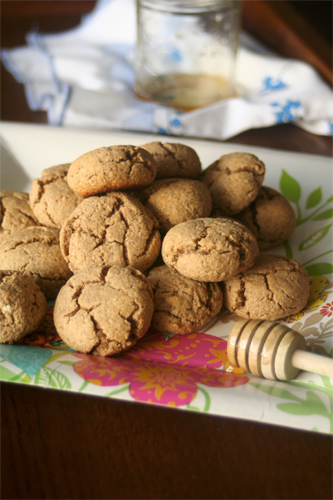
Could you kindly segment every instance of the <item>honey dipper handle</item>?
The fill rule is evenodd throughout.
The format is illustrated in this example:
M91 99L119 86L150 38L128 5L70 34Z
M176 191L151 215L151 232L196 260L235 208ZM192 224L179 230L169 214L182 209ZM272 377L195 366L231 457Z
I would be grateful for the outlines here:
M333 359L325 356L322 356L302 350L297 349L292 355L291 360L291 364L296 368L318 374L326 376L333 377Z

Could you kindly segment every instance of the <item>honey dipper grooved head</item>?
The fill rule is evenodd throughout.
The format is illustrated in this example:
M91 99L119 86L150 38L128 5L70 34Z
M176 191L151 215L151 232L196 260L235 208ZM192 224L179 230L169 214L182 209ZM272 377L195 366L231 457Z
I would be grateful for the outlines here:
M236 323L229 336L227 351L228 358L230 363L243 369L257 376L270 379L285 380L290 380L296 377L300 370L293 366L291 360L293 353L297 350L305 350L306 345L304 339L300 334L281 324L269 321L255 320L246 320L242 319Z

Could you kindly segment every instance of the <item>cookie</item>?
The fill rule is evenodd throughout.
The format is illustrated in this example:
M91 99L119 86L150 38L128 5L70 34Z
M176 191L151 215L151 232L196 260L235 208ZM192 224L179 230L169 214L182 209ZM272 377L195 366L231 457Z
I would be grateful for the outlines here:
M163 234L177 224L192 219L206 217L210 215L212 207L212 201L210 193L207 187L200 181L189 179L162 179L154 182L140 192L139 197L140 201L148 208L158 221L160 225L159 228Z
M206 184L211 193L213 201L213 205L221 209L223 215L232 215L240 212L248 206L257 196L265 175L265 165L254 154L236 152L222 156L218 160L205 169L199 179Z
M228 279L234 275L247 269L253 264L258 254L258 247L255 237L246 227L236 221L220 218L202 218L184 222L170 229L163 240L162 249L162 256L165 264L187 277L195 280L207 282L217 282Z
M281 194L277 191L269 187L262 186L259 191L257 198L246 208L241 212L235 215L234 218L249 228L256 238L261 251L270 249L277 246L289 238L296 226L296 215L289 201Z
M35 216L41 225L60 228L64 221L82 200L67 184L67 175L70 164L62 164L43 170L40 178L35 178L32 183L29 195L30 205Z
M161 245L161 238L158 228L158 223L148 210L136 199L124 193L114 192L104 196L95 196L83 200L67 219L60 232L60 244L62 253L70 269L74 272L93 266L118 264L124 266L128 265L143 271L152 266L159 253Z
M38 221L35 217L31 209L29 201L29 194L13 190L0 190L0 233L7 233L31 227L40 225Z
M41 226L36 226L2 236L0 250L0 260L1 270L21 271L22 274L30 276L40 288L48 300L55 297L60 289L71 275L70 271L61 253L59 242L59 231L55 228L48 228Z
M249 270L241 273L223 282L222 286L225 306L232 312L243 318L271 320L278 320L299 312L306 306L310 292L309 278L305 269L296 261L283 256L268 254L260 254L255 263Z
M157 166L157 170L156 179L169 178L182 178L197 179L201 172L201 163L198 155L195 150L185 144L153 141L140 146L149 152L153 157Z
M143 187L152 182L155 178L157 169L156 164L152 156L144 149L130 145L121 145L117 146L102 147L86 153L75 160L70 166L67 177L67 181L70 188L80 196L87 197L112 191L116 191Z
M17 341L36 330L40 325L46 313L47 307L46 299L39 287L29 276L25 276L18 273L7 271L0 271L0 343L12 343Z
M139 271L132 268L116 266L101 266L81 271L75 274L61 290L56 300L54 310L54 323L60 337L73 349L80 352L106 356L112 355L127 349L136 343L146 332L150 325L153 312L153 304L152 291L145 276Z
M221 310L223 298L220 286L216 283L205 283L189 279L174 271L164 264L163 266L153 268L148 274L147 279L153 290L154 310L152 321L152 327L161 332L167 332L177 334L186 334L197 331L209 323Z

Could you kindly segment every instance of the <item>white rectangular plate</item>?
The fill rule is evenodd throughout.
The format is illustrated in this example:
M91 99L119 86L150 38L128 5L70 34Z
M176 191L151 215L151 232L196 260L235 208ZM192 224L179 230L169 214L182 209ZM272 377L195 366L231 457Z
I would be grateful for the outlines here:
M14 345L0 345L0 380L102 396L130 401L157 404L181 409L250 420L325 433L332 433L332 399L333 379L305 372L300 373L292 382L280 382L259 379L231 368L226 357L226 339L237 317L223 311L205 333L197 332L189 335L168 337L151 331L133 348L124 354L110 358L74 353L57 337L52 320L51 306L44 324L38 331ZM62 163L69 163L82 154L98 147L122 144L138 145L155 140L187 144L197 151L204 168L224 154L237 151L246 151L256 155L267 165L264 184L280 191L289 199L297 215L298 225L287 243L269 252L291 256L307 268L311 279L311 295L307 307L299 314L285 319L284 323L298 331L305 337L308 348L324 355L332 354L333 326L332 260L332 162L329 158L224 143L119 132L93 131L50 127L50 126L9 123L1 123L1 189L11 189L28 192L33 178L39 177L42 169Z

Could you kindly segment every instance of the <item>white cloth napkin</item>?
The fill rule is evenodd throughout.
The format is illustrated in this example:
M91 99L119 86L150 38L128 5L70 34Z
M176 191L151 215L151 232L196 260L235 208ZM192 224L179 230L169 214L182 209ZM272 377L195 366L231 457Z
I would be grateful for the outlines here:
M1 51L2 60L18 81L24 84L28 103L33 110L46 110L50 124L55 125L108 128L217 139L225 139L252 128L265 127L280 123L291 122L315 134L333 135L333 92L312 67L300 61L283 59L263 48L252 39L242 33L237 65L237 79L238 97L227 99L206 107L189 112L183 112L156 104L139 100L133 92L134 74L133 68L134 48L136 33L134 0L100 0L92 13L86 16L78 27L65 33L44 35L29 33L26 46Z

